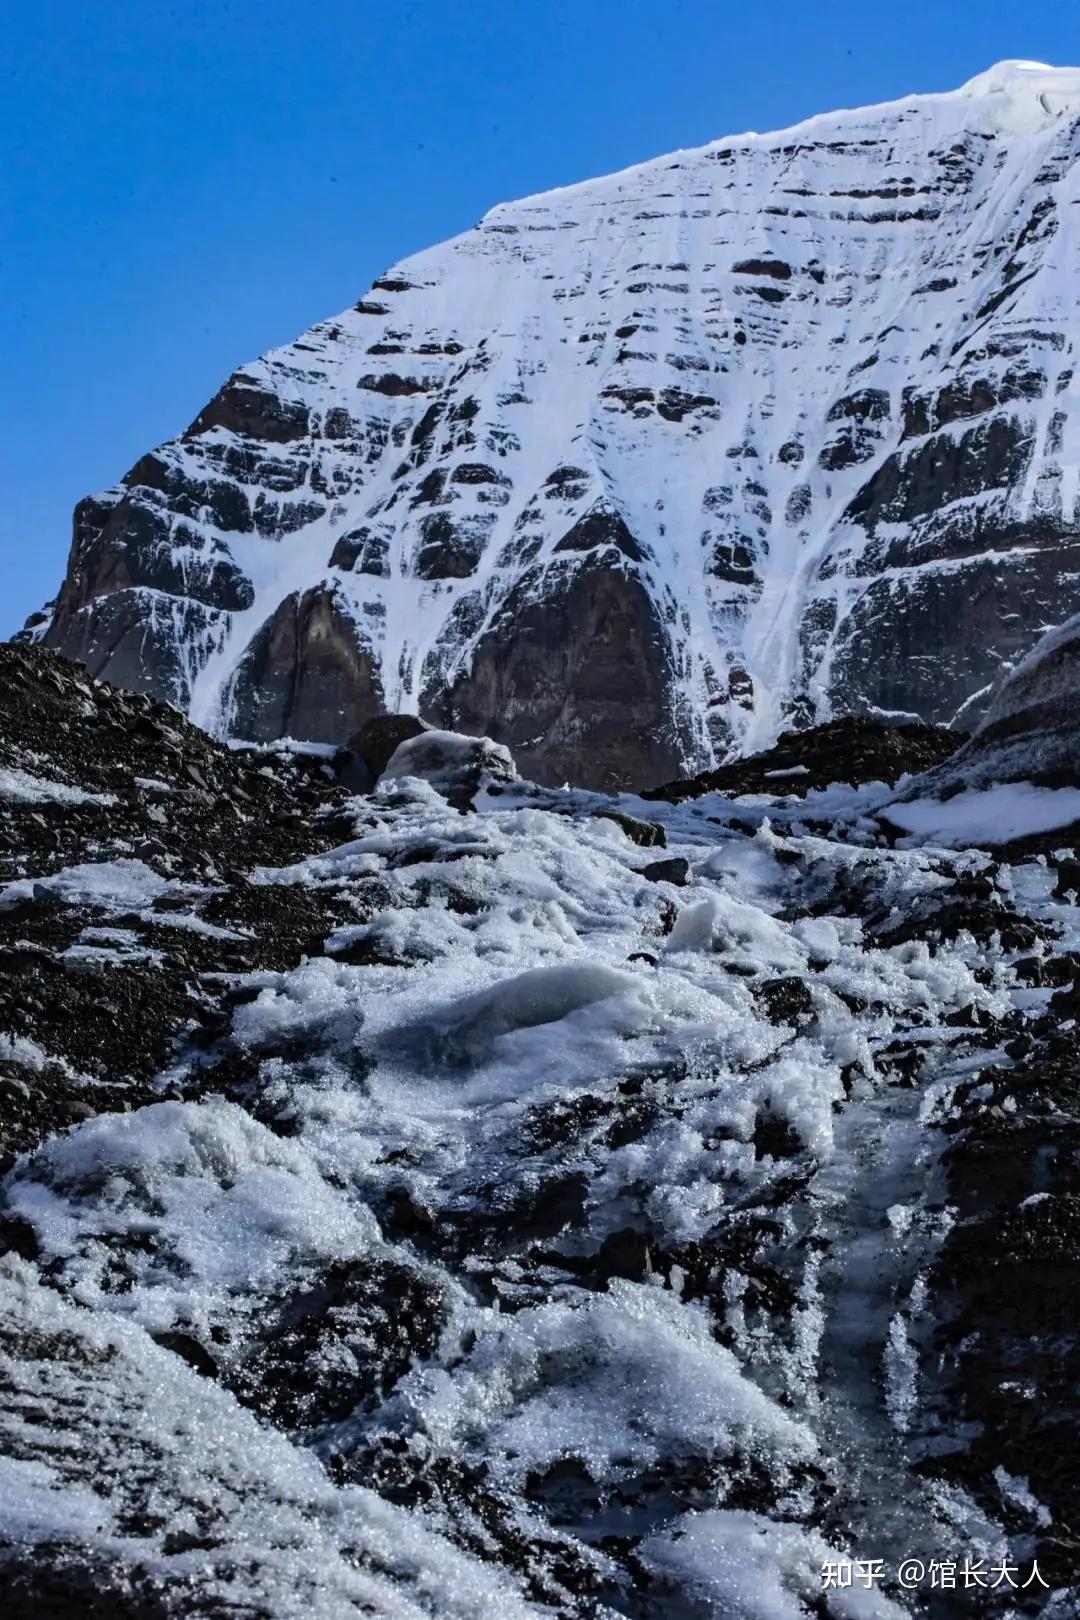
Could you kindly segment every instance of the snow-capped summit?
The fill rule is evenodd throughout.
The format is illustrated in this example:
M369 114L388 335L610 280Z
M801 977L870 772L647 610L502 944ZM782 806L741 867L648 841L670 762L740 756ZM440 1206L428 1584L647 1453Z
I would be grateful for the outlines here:
M817 117L780 133L734 137L492 210L473 230L390 269L355 307L237 372L184 435L141 459L117 487L79 505L68 573L53 614L34 633L111 680L166 696L211 730L255 738L343 739L380 709L418 711L438 727L488 735L511 746L523 770L546 781L646 786L768 743L781 728L851 710L901 714L967 727L979 718L1003 669L1079 608L1080 387L1074 376L1080 276L1075 217L1080 194L1080 70L1006 61L954 91Z
M992 98L999 130L1015 133L1038 130L1053 120L1080 115L1080 68L1058 68L1039 62L1012 59L1001 62L968 81L958 93L966 98Z

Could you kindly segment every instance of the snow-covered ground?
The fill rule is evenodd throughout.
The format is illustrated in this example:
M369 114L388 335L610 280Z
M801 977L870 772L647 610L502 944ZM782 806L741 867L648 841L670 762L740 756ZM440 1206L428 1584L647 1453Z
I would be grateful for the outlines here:
M170 1615L456 1617L548 1615L646 1620L787 1620L956 1613L896 1586L904 1556L1029 1560L1046 1508L952 1481L925 1464L957 1441L942 1410L935 1265L954 1219L942 1158L964 1089L1009 1060L1003 1045L1046 1010L1050 994L1016 973L1018 920L1043 931L1035 954L1077 948L1080 924L1043 858L1000 870L984 851L890 846L876 817L890 790L837 788L796 799L665 803L532 788L499 756L470 809L454 809L439 790L480 745L407 743L373 795L348 802L352 836L323 854L252 873L252 891L304 891L340 908L342 924L292 970L217 976L231 996L223 1041L180 1048L148 1106L89 1119L18 1160L3 1182L4 1219L34 1239L1 1263L0 1340L7 1391L0 1533L7 1545L160 1586ZM173 925L195 924L215 886L165 881L139 859L114 858L7 885L0 912L37 902L79 912L87 947L123 955L159 904ZM822 1567L845 1557L883 1559L886 1580L826 1591ZM954 798L932 825L906 804L912 832L955 831L970 808ZM3 1051L33 1086L48 1056L25 1040ZM964 925L932 926L959 894L982 897ZM1017 791L992 809L1032 821L1027 796Z
M944 800L928 797L888 806L887 819L923 841L958 847L1004 842L1009 837L1020 838L1067 827L1080 820L1080 790L1071 787L1055 789L1019 782L962 792Z

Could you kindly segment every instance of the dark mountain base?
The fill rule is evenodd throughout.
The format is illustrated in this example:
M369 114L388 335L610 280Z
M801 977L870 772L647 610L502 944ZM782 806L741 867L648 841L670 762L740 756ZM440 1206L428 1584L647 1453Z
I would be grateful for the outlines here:
M784 732L771 749L698 775L643 791L641 797L676 803L714 791L735 797L741 794L803 794L809 789L823 789L834 783L896 782L905 774L916 775L944 761L964 743L966 735L943 727L912 723L893 725L867 717L849 716L807 730Z
M115 1106L120 1075L125 1107L155 1100L148 1082L166 1063L178 1039L209 1042L224 1026L217 975L294 966L341 918L336 908L306 887L251 886L247 875L257 865L279 866L340 841L331 814L347 797L337 783L332 762L275 749L230 752L167 706L95 681L74 664L42 649L0 645L0 770L43 769L103 802L23 801L0 794L0 883L33 875L31 893L0 910L0 1026L36 1042L83 1077L77 1081L54 1060L39 1073L31 1092L23 1068L0 1058L0 1168L51 1132ZM137 861L161 880L162 894L129 912L63 903L39 881L64 868L117 859ZM118 968L76 948L84 929L96 924L134 934L147 956ZM184 888L194 897L211 887L200 910L205 932L183 926Z

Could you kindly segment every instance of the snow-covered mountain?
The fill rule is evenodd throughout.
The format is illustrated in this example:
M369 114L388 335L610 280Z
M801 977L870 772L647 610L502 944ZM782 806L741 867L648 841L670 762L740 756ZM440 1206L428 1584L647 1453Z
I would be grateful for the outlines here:
M1074 375L1080 296L1080 71L1009 62L954 91L819 117L776 135L745 134L493 210L471 232L398 264L353 308L237 372L184 435L141 459L119 486L79 505L68 573L54 610L32 632L110 680L168 697L210 730L253 738L346 739L371 712L417 709L434 723L508 742L524 772L543 781L647 785L769 743L782 726L865 708L966 725L981 714L1000 670L1080 606L1077 508L1080 461L1080 383Z

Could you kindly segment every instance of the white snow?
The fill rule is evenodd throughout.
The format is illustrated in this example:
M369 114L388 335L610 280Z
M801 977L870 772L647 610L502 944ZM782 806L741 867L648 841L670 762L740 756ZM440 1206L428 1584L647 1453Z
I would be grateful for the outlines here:
M131 1286L112 1305L158 1329L178 1319L203 1327L228 1314L229 1297L270 1285L300 1257L344 1258L366 1253L378 1239L378 1227L365 1208L351 1209L330 1191L308 1154L297 1144L281 1139L234 1105L215 1097L202 1104L160 1103L131 1114L103 1115L38 1152L30 1174L17 1172L9 1188L9 1206L33 1222L47 1251L67 1261L63 1278L83 1304L101 1304L113 1285L113 1245L130 1236L140 1241L127 1258Z
M1052 1524L1052 1516L1046 1506L1034 1497L1027 1478L1011 1475L1005 1468L998 1466L994 1471L994 1478L1006 1500L1029 1514L1034 1523L1044 1528Z
M1080 789L1039 787L1023 781L964 791L944 800L925 798L887 804L882 813L888 820L911 834L918 841L961 847L987 843L998 844L1063 827L1080 820Z
M1058 68L1039 62L1016 59L1003 61L969 80L958 93L965 98L990 100L997 129L1007 134L1032 134L1061 118L1076 117L1080 112L1080 68Z
M73 806L90 805L104 807L116 804L116 795L95 793L55 780L36 776L20 768L0 766L0 799L7 799L19 804L53 804Z
M243 1600L279 1619L337 1620L361 1592L377 1614L442 1619L531 1613L519 1589L449 1543L452 1524L332 1485L314 1458L374 1445L432 1471L476 1470L533 1539L551 1529L525 1498L529 1480L571 1480L609 1505L565 1521L590 1559L600 1533L641 1535L638 1557L672 1602L754 1620L795 1620L821 1590L821 1564L843 1555L807 1524L820 1477L863 1490L860 1455L838 1441L827 1389L838 1310L863 1334L878 1309L882 1328L863 1375L891 1439L919 1425L916 1293L892 1296L890 1276L919 1237L940 1141L928 1122L950 1090L951 1013L972 1007L1002 1018L1025 998L999 942L957 938L882 947L830 897L865 886L880 913L948 891L953 872L981 872L987 857L806 835L796 800L648 802L622 795L617 808L664 825L669 855L690 865L684 888L643 879L644 851L598 811L613 801L514 783L462 814L410 769L349 806L350 840L259 881L316 887L342 903L327 955L240 978L253 995L233 1008L229 1050L258 1072L236 1095L258 1097L259 1119L221 1095L98 1116L21 1158L3 1182L8 1214L33 1228L41 1261L0 1275L0 1313L68 1344L60 1358L32 1358L15 1373L28 1404L77 1410L78 1468L56 1472L66 1441L54 1426L26 1423L0 1482L20 1495L0 1517L26 1540L82 1535L164 1570L159 1543L123 1529L142 1475L126 1459L152 1451L155 1489L174 1529L212 1519L224 1547L245 1547ZM284 1436L242 1411L225 1391L264 1324L290 1302L319 1297L328 1276L391 1259L415 1272L440 1303L435 1346L314 1437ZM199 897L134 860L77 865L3 890L33 898L34 886L102 913L73 949L122 954L140 947L119 914L181 920L148 909L165 894ZM808 1262L778 1336L726 1239L758 1210L789 1226L785 1251ZM890 1084L882 1048L899 1039L920 1045L943 1076L925 1097ZM584 1285L573 1270L629 1229L649 1248L638 1272ZM372 1350L362 1330L306 1363L313 1378L343 1383ZM812 1011L794 1022L765 1014L760 983L781 975L807 983ZM167 1558L222 1603L238 1601L237 1578L203 1552ZM1045 867L1019 867L1009 881L1020 906L1064 917ZM395 1240L388 1211L405 1195L439 1233L431 1248ZM219 1368L221 1383L199 1378L148 1335L193 1337ZM817 796L852 828L889 791L837 787ZM779 1506L769 1518L724 1506L744 1476L771 1481ZM856 1620L892 1620L897 1612L880 1593L840 1593L832 1612ZM714 1257L723 1324L701 1296L693 1246ZM827 1235L857 1298L841 1305L826 1248L804 1246L808 1234ZM405 965L351 964L333 953L363 939ZM0 1048L33 1078L47 1054L21 1039ZM571 1212L558 1238L516 1238L565 1204ZM202 1085L198 1053L178 1052L166 1076ZM709 1481L710 1506L688 1514L678 1480ZM630 1507L657 1470L677 1483ZM1001 1057L980 1047L963 1060L968 1076ZM349 909L376 878L377 909ZM461 1232L461 1264L441 1257ZM861 1197L866 1231L850 1225Z
M707 1606L705 1612L730 1620L805 1620L809 1604L824 1596L823 1573L826 1564L845 1557L821 1537L794 1524L776 1522L748 1511L712 1511L688 1513L643 1544L643 1563L659 1577L672 1579L674 1593L688 1586ZM855 1585L849 1590L828 1592L829 1613L845 1620L902 1620L905 1611L878 1590Z
M142 861L131 857L96 863L81 863L37 880L16 880L0 887L0 909L33 897L34 889L38 887L68 905L96 907L118 913L136 910L151 904L174 886Z
M635 975L603 966L584 964L532 969L478 994L454 1011L454 1031L466 1039L486 1040L515 1030L553 1022L605 998L640 988Z
M49 1060L48 1054L39 1044L24 1036L13 1036L6 1034L0 1034L0 1059L17 1064L34 1072L39 1072L45 1067Z
M360 1612L390 1620L539 1620L541 1611L524 1600L508 1579L426 1526L420 1517L392 1506L367 1489L335 1489L313 1454L258 1421L225 1392L155 1345L140 1327L117 1317L77 1308L41 1286L25 1264L6 1258L0 1273L0 1366L16 1412L8 1433L21 1452L0 1464L5 1532L28 1545L89 1541L171 1583L184 1606L210 1612L252 1608L286 1619L304 1612L323 1620L353 1620ZM27 1360L11 1349L27 1331L46 1356ZM59 1394L69 1415L59 1429L40 1419ZM193 1551L170 1551L166 1537L196 1534ZM68 1424L75 1413L83 1420L78 1451Z
M420 1424L438 1448L493 1451L505 1483L517 1486L531 1469L542 1471L572 1458L581 1462L594 1478L618 1478L655 1465L674 1447L679 1453L724 1458L737 1448L779 1471L817 1451L812 1432L777 1408L743 1373L733 1355L716 1345L707 1311L682 1304L671 1291L615 1280L606 1293L578 1306L552 1304L515 1313L508 1321L495 1314L465 1361L452 1371L422 1372L405 1380L385 1416L392 1422L399 1408Z
M898 1311L891 1320L883 1360L883 1374L887 1409L894 1424L900 1432L905 1432L910 1428L917 1404L918 1394L918 1359L910 1339L907 1321Z

